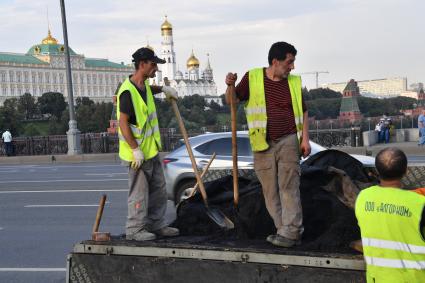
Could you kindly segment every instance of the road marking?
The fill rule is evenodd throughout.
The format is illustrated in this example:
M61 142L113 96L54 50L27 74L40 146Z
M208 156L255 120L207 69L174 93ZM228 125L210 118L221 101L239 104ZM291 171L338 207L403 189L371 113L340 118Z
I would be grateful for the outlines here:
M23 191L0 191L0 194L4 194L23 193L67 193L72 192L70 193L79 192L121 192L123 191L128 192L128 189L112 189L108 190L100 189L94 189L90 190L45 190L31 191L27 190Z
M66 270L66 268L0 268L0 272L65 272Z
M125 172L123 173L86 173L83 175L92 176L106 176L111 177L115 175L127 175L129 174Z
M0 231L3 230L3 227L0 227Z
M10 170L6 171L0 171L0 173L15 173L19 171L16 170Z
M100 205L98 204L77 204L71 205L59 204L57 205L26 205L23 207L28 208L35 208L52 207L97 207ZM110 204L110 202L105 202L105 204Z
M128 181L128 179L68 179L62 180L58 179L54 179L52 180L19 180L5 181L1 181L1 184L10 183L42 183L61 182L101 182L120 181Z

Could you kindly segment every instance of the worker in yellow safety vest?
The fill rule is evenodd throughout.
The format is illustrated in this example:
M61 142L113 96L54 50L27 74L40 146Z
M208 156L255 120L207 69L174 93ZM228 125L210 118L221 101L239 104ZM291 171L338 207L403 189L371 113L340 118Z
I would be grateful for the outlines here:
M164 175L158 153L161 148L159 126L153 94L163 92L168 99L177 99L177 91L169 86L149 86L149 79L154 77L158 68L157 64L164 64L165 60L158 58L150 48L145 47L138 49L132 56L136 71L123 82L118 91L117 98L117 118L119 122L118 136L119 140L119 155L124 165L128 167L129 184L128 205L128 215L126 227L126 239L142 241L155 239L157 235L162 236L175 236L179 234L179 229L168 227L165 221L165 215L167 204L167 198Z
M425 282L425 233L424 229L425 223L425 197L413 191L403 190L401 180L407 170L407 157L400 149L392 147L384 149L377 154L375 162L376 168L380 176L380 184L361 191L356 200L355 212L361 232L363 252L367 270L366 275L368 283L404 283Z
M276 42L271 47L268 54L268 60L269 66L265 68L255 68L246 73L236 87L237 73L228 73L225 80L227 85L226 100L228 104L231 97L237 101L244 101L251 147L254 154L254 169L261 184L267 209L273 220L276 228L276 233L268 236L267 241L274 245L284 247L291 247L300 243L303 230L302 219L302 211L299 188L300 184L300 168L299 161L301 156L307 157L311 151L308 132L308 112L302 96L301 77L289 74L294 68L295 57L298 51L291 44L284 42Z

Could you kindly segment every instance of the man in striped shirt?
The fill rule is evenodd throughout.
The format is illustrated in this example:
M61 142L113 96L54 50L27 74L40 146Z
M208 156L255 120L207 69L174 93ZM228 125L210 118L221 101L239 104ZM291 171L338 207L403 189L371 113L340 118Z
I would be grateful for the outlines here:
M254 155L254 168L257 176L262 185L266 206L274 222L277 233L266 238L268 242L283 247L290 247L299 244L303 230L302 219L302 211L299 188L300 182L300 170L299 161L300 155L307 157L311 151L308 132L308 114L302 95L300 77L289 74L294 68L294 63L297 52L293 46L285 42L276 42L271 46L268 56L269 67L258 69L254 69L246 73L238 85L234 87L238 76L233 73L228 73L225 81L228 86L226 93L226 101L229 102L232 95L237 101L244 101L247 115L251 145Z

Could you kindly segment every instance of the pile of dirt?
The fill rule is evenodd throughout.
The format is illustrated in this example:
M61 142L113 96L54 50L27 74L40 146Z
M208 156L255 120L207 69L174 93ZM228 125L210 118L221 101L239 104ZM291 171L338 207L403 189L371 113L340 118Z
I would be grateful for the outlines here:
M366 174L361 163L347 154L337 151L325 151L308 159L301 167L302 171L300 188L303 211L304 232L302 240L303 244L296 248L303 250L329 252L343 252L350 251L348 246L351 241L360 239L360 235L353 209L356 196L361 189L377 182ZM221 209L235 224L235 230L224 231L205 214L205 207L199 194L182 202L178 207L176 220L173 225L179 228L182 236L215 236L215 239L230 240L265 239L266 236L276 232L273 222L266 209L260 183L255 180L239 179L240 198L238 212L233 206L233 183L232 176L228 176L205 184L210 205Z

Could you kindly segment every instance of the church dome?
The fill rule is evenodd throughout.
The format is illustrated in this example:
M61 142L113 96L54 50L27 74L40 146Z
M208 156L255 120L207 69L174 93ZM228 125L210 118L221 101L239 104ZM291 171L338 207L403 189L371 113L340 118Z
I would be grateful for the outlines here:
M187 67L189 70L195 68L199 68L200 63L198 59L195 56L193 52L193 49L191 55L187 61Z
M171 23L168 22L167 17L168 16L165 16L165 20L161 26L161 31L162 35L172 35L172 27Z
M57 38L56 40L55 38L51 36L51 32L49 28L48 32L48 36L42 40L42 44L58 44Z

